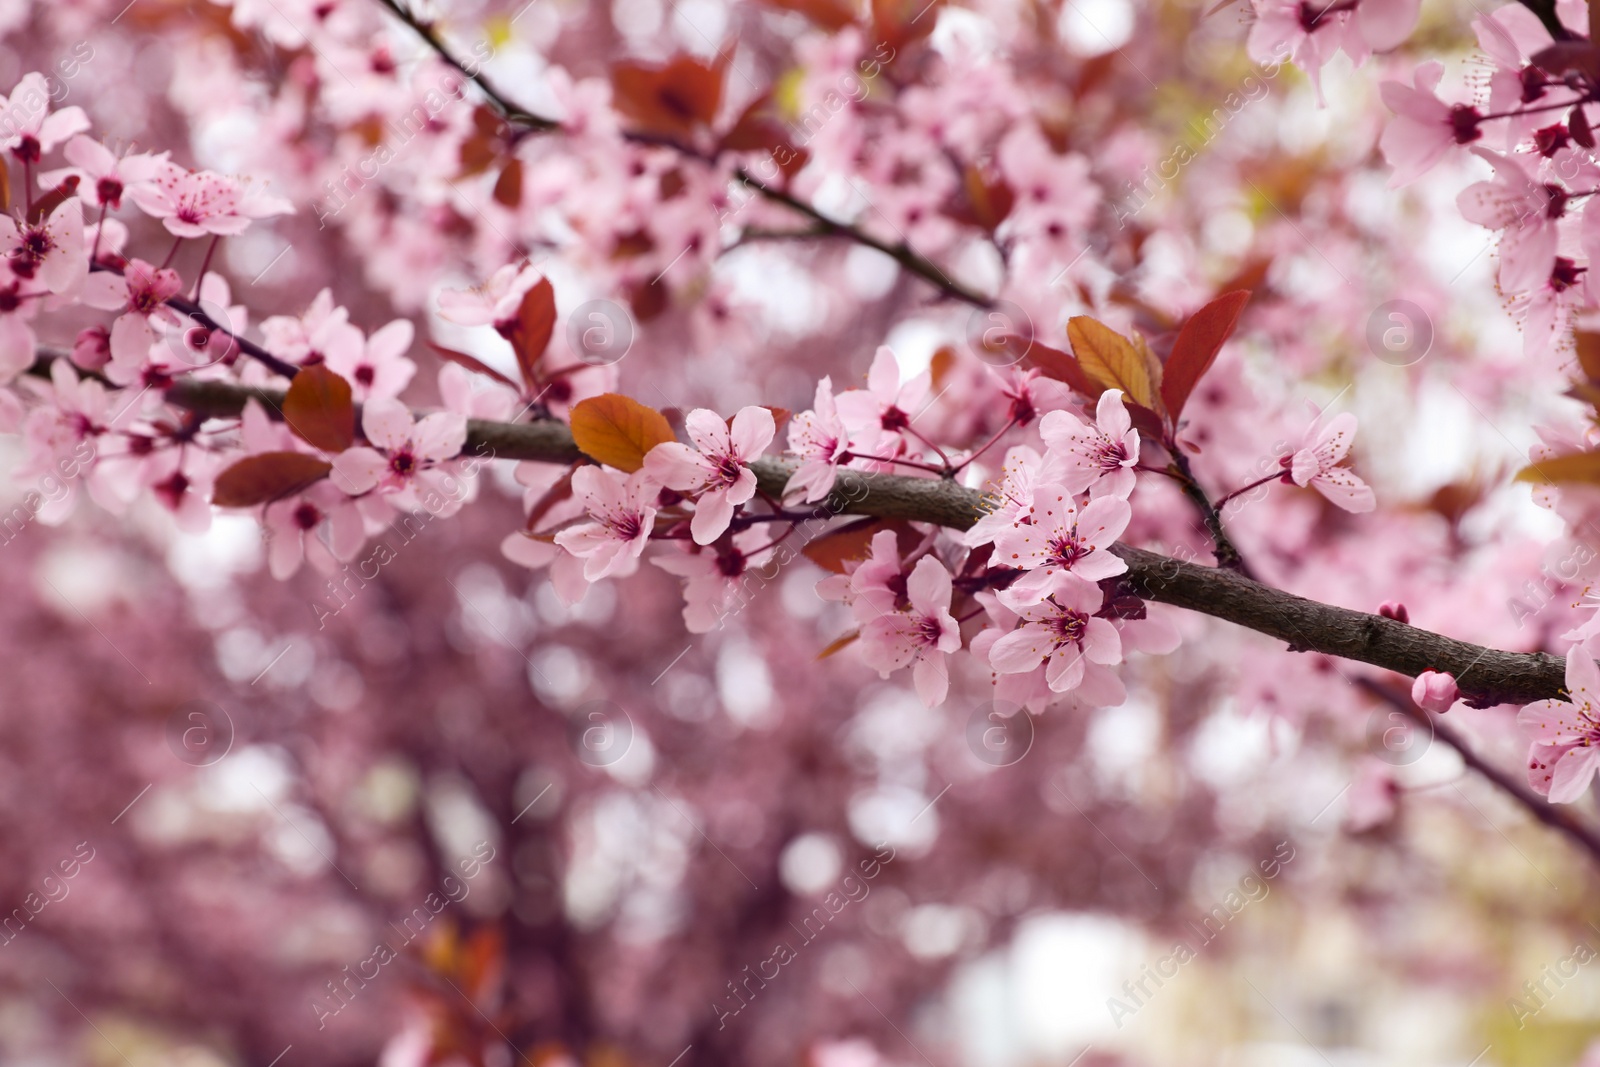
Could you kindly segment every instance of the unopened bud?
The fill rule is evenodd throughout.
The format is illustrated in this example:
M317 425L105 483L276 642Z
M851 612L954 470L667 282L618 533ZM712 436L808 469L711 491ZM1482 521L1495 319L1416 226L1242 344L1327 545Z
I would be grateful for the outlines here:
M1385 601L1380 606L1378 610L1379 615L1404 623L1409 624L1409 614L1403 603L1392 601Z
M1459 696L1459 690L1455 680L1451 674L1444 672L1435 672L1430 670L1424 672L1415 679L1412 689L1412 699L1420 708L1440 714L1447 712Z

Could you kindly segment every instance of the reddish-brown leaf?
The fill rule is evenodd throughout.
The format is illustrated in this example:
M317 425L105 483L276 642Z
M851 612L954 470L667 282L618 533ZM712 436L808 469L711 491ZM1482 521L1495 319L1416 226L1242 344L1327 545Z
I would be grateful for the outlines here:
M315 364L298 370L285 396L281 409L286 424L301 439L326 452L339 452L349 447L355 439L355 414L351 387L348 382L324 364Z
M636 321L642 323L650 321L664 313L670 305L670 292L665 284L658 278L653 280L636 282L631 288L629 294L630 307Z
M946 0L870 0L875 39L888 48L888 57L882 60L886 66L906 47L927 37L932 32L937 21L937 10Z
M1519 472L1515 480L1521 482L1531 482L1537 484L1577 484L1600 485L1600 451L1586 451L1547 458L1531 464Z
M485 104L481 104L474 108L472 119L474 127L482 135L490 137L504 137L509 128L507 121L499 111Z
M509 377L468 354L442 346L430 341L428 345L445 360L456 363L475 373L487 376L519 392L521 388Z
M513 158L506 165L499 175L492 193L493 199L504 206L514 209L521 205L523 189L523 167L520 160Z
M499 156L498 145L490 139L474 133L463 140L459 152L460 172L456 175L459 180L485 173Z
M32 208L27 213L28 222L36 223L46 218L65 201L75 194L79 181L77 175L68 177L57 186L34 201Z
M1030 364L1040 370L1045 376L1065 383L1075 392L1089 399L1097 399L1106 387L1091 380L1073 355L1035 341L1028 349L1026 357Z
M1584 148L1591 149L1595 148L1597 143L1591 126L1582 107L1576 107L1571 111L1568 121L1569 132L1574 142Z
M1590 382L1600 383L1600 333L1582 330L1575 330L1574 335L1576 354L1580 368Z
M301 452L283 451L256 454L239 460L221 473L214 483L212 503L220 507L250 507L270 502L303 490L325 477L331 469L331 463Z
M811 540L801 550L803 555L824 569L834 573L845 574L845 562L867 558L873 536L884 530L895 530L899 550L903 555L914 550L921 537L909 523L903 520L867 519L851 523L839 529Z
M790 139L790 129L777 112L770 92L759 97L748 106L735 123L720 139L719 146L724 151L763 151L769 153L773 161L785 176L791 176L803 167L810 157L804 149L796 147Z
M930 362L929 368L932 386L935 392L942 391L950 373L957 366L957 354L955 348L950 345L943 345L935 351Z
M1159 440L1163 438L1167 430L1165 420L1162 414L1138 404L1125 401L1125 406L1129 413L1132 424L1145 437Z
M1015 203L1015 194L1000 174L969 164L963 174L962 194L951 213L957 219L977 226L992 234L1009 214Z
M612 75L615 106L639 131L680 138L690 137L698 128L710 126L719 111L722 99L726 59L710 65L688 54L679 54L662 66L624 61L613 66Z
M543 278L524 295L519 312L518 324L513 341L520 371L529 391L536 391L538 379L537 367L551 339L556 319L556 307L553 287L547 278Z
M854 643L860 636L860 629L856 628L846 632L823 648L816 658L820 661L828 658Z
M773 417L777 433L782 433L784 425L792 416L792 410L772 405L763 405ZM729 422L731 428L731 418Z
M1600 80L1600 48L1588 41L1574 40L1556 42L1531 56L1531 64L1558 78L1570 71L1581 72L1592 80Z
M1078 363L1089 379L1106 388L1121 389L1127 401L1159 414L1162 408L1160 393L1161 367L1140 338L1130 339L1088 316L1077 316L1068 320L1068 336Z
M645 456L654 446L675 439L670 426L661 413L621 394L603 394L580 402L571 410L570 425L575 443L583 453L596 461L630 473L642 468Z
M524 527L526 531L532 532L551 508L572 496L572 474L576 467L572 467L566 472L529 508Z
M1193 389L1215 361L1222 346L1233 332L1250 294L1247 289L1223 294L1198 310L1182 327L1164 367L1161 392L1168 413L1176 421Z
M847 0L763 0L770 6L800 13L824 29L834 33L857 19L856 5Z
M502 116L493 109L485 105L480 105L472 112L474 131L462 142L459 152L461 170L457 177L464 178L481 174L490 168L506 151L509 128Z

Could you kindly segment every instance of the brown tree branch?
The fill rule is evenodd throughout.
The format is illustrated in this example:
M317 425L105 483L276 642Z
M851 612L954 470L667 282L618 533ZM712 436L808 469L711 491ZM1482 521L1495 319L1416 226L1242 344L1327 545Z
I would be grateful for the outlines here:
M1411 677L1430 669L1454 674L1464 699L1475 705L1522 704L1563 694L1564 660L1546 653L1519 653L1491 649L1440 635L1385 617L1309 600L1258 582L1230 568L1206 566L1119 543L1111 549L1128 564L1127 583L1136 596L1210 615L1285 641L1291 651L1309 651L1370 664ZM842 470L825 509L832 514L898 518L965 530L984 514L990 502L985 494L945 478L922 478ZM568 464L584 460L565 425L553 420L511 424L470 419L466 452L495 458ZM167 391L168 401L200 414L221 417L236 416L251 396L275 413L282 394L223 382L183 380ZM753 463L761 491L777 499L795 465L775 457Z
M743 166L734 172L737 180L765 199L784 206L815 222L822 231L818 236L838 236L887 255L909 272L925 280L949 296L979 308L993 308L994 300L955 281L930 260L914 251L905 241L893 244L880 240L858 227L829 218L809 203L756 177ZM452 53L429 23L419 19L398 0L376 0L386 9L421 38L441 59L476 85L485 97L508 122L526 132L545 132L560 129L559 122L532 113L516 105L479 71L469 69ZM671 140L649 134L624 132L623 136L632 142L671 148L686 156L709 164L714 158Z
M1168 443L1166 447L1171 457L1169 472L1199 513L1213 542L1215 556L1220 566L1235 570L1247 577L1255 577L1223 527L1221 513L1195 478L1189 461L1176 443Z
M395 0L377 0L415 33L452 68L477 85L507 120L530 131L547 131L559 129L559 123L517 107L478 70L469 69L447 48L432 24L419 19Z

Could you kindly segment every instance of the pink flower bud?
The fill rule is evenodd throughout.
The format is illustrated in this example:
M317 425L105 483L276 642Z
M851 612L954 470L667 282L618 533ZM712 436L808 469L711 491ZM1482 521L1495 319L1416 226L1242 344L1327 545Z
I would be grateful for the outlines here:
M1459 696L1459 691L1455 680L1451 674L1428 670L1416 677L1412 689L1412 699L1417 705L1426 710L1441 714L1447 712Z
M1380 606L1378 610L1379 615L1390 619L1409 624L1409 614L1403 603L1392 601L1385 601Z
M82 369L89 370L98 370L111 362L111 354L109 344L109 331L103 326L96 326L83 329L77 336L71 356L72 362Z

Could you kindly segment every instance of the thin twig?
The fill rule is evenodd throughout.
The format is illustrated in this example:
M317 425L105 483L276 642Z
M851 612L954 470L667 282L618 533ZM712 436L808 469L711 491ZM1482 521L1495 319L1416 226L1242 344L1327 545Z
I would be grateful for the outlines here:
M734 172L737 179L763 198L785 206L813 221L824 234L838 236L887 255L909 272L925 280L949 296L980 308L993 308L994 300L951 279L933 263L903 243L890 244L853 225L831 219L810 204L757 178L741 166ZM376 0L411 29L448 64L478 86L488 100L511 124L540 132L560 129L559 123L515 105L479 71L470 70L455 57L430 25L418 19L397 0ZM672 149L688 157L710 164L716 158L665 138L647 133L627 132L622 136L633 142Z
M395 0L377 0L411 29L450 66L476 85L507 120L531 130L541 132L559 129L559 123L516 106L479 71L470 70L448 49L431 24L417 18Z
M1187 458L1175 444L1169 448L1172 475L1199 512L1213 542L1214 552L1219 566L1235 570L1247 577L1254 577L1238 550L1225 531L1219 509L1211 503L1208 495L1195 478Z
M1596 862L1600 864L1600 832L1577 821L1569 812L1550 803L1506 771L1480 757L1462 737L1436 717L1430 716L1407 697L1394 692L1389 686L1369 678L1360 678L1355 682L1361 688L1389 704L1457 752L1468 767L1486 779L1540 822L1564 835Z

